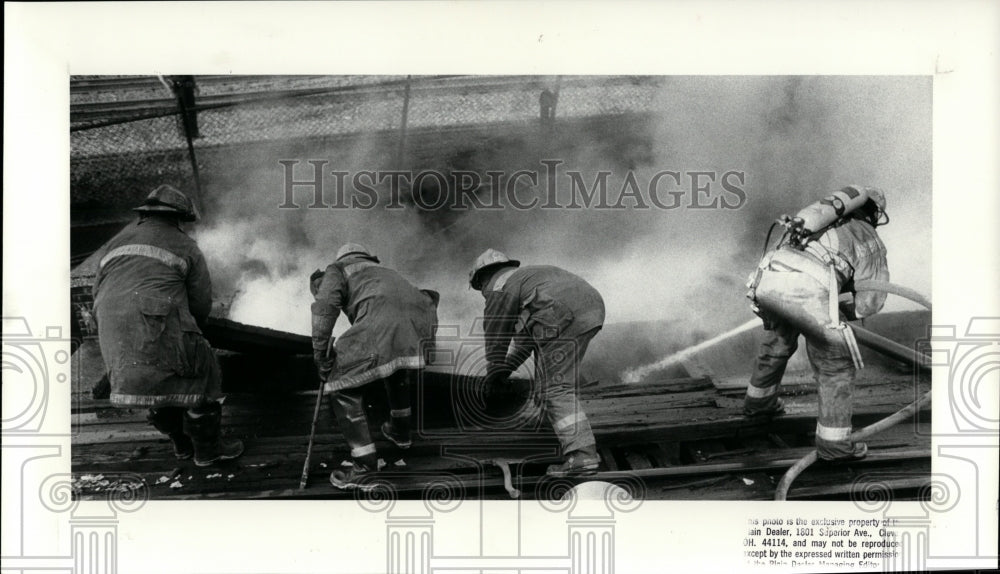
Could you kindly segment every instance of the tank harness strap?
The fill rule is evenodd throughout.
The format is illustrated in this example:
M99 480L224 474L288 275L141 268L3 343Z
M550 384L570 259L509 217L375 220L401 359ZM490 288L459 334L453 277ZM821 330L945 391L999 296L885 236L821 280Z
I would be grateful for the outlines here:
M775 221L770 227L765 238L758 264L754 271L750 275L746 284L748 290L746 296L750 301L751 310L760 317L760 310L756 298L756 290L762 277L763 272L770 264L777 247L769 252L768 247L773 232L776 226L780 224L780 221ZM787 231L778 241L778 247L787 237Z
M829 284L828 290L830 322L827 328L838 330L842 333L856 370L864 368L863 360L853 331L848 324L840 320L839 305L839 286L834 255L827 248L816 241L812 241L806 246L806 250L815 255L819 255L828 268Z

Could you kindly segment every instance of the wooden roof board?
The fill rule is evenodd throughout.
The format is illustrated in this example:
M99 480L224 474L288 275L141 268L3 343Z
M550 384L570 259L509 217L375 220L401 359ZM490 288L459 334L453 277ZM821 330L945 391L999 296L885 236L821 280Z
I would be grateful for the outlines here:
M245 440L248 452L239 460L208 468L197 468L189 461L175 461L167 439L148 426L142 410L114 409L105 402L84 397L76 403L74 424L79 431L73 439L72 466L75 477L132 473L145 478L152 498L350 497L325 483L330 471L349 455L347 446L328 410L322 409L313 457L313 475L308 492L295 492L304 457L316 392L294 392L271 397L248 394L230 394L223 412L226 432ZM748 421L741 416L739 402L714 402L720 395L713 389L670 392L668 382L660 381L646 390L624 395L615 385L607 385L610 397L601 397L602 384L585 388L583 402L601 449L616 450L631 444L639 445L678 440L705 441L713 437L726 441L743 437L808 433L815 424L815 389L791 389L786 398L788 414L769 423ZM443 419L449 410L438 408L415 439L415 446L404 455L408 467L394 468L396 478L406 484L406 471L430 482L435 474L469 476L478 469L471 461L498 458L556 460L557 442L546 424L536 424L514 436L472 428L460 429ZM864 377L859 380L854 425L867 424L901 408L927 387L929 381L912 382L899 375ZM929 436L913 438L913 424L905 422L883 449L873 443L873 450L906 452L911 459L915 448L929 451ZM435 384L421 388L435 404L443 397L445 381L435 379ZM739 456L719 459L752 463L772 455L745 452ZM171 489L168 483L155 484L161 477L179 474L187 477L179 482L184 486ZM373 436L378 436L375 426L380 420L377 391L371 401ZM379 439L380 452L389 460L401 454ZM712 487L705 494L724 499L735 494ZM671 498L678 488L655 492L655 497ZM489 484L490 497L501 487L499 482ZM920 414L920 424L928 425L930 412ZM92 490L82 496L95 496L100 493ZM448 455L455 452L465 453L461 458ZM537 476L525 484L536 484ZM692 387L691 379L681 383Z
M133 474L144 478L153 498L187 498L348 497L325 483L330 471L349 455L347 445L327 408L320 410L310 489L297 491L317 393L310 355L286 354L310 347L308 338L213 318L211 324L219 330L209 337L217 347L241 345L248 353L220 353L227 396L223 413L225 431L246 441L247 452L241 459L203 470L174 459L168 441L147 424L143 409L117 409L92 398L81 377L74 377L72 468L85 496L97 496L101 481L83 480L85 476ZM581 402L593 428L608 470L660 476L666 467L698 463L691 457L776 468L790 455L811 447L816 414L816 386L810 376L789 376L780 389L787 413L773 420L746 420L742 415L742 389L728 387L709 377L684 377L654 373L637 383L589 380L579 388ZM489 428L455 399L479 378L455 375L444 367L427 368L411 387L416 433L414 447L405 453L405 471L419 476L411 481L396 471L393 480L409 481L411 490L435 476L452 475L469 478L494 458L534 461L523 467L534 473L544 472L543 460L557 460L558 444L549 426L526 403L532 383L516 379L500 398L506 414L521 413ZM859 372L855 388L853 424L856 428L878 420L909 404L931 387L928 374L915 375L893 363L874 363ZM930 457L929 426L930 409L872 441L876 463L883 458L911 461ZM709 499L760 495L751 489L725 490L719 477L698 477L695 487L664 488L654 496L666 498L702 491ZM378 424L388 416L383 388L371 384L365 390L373 436L379 437ZM917 331L912 316L888 322L896 332L915 338ZM377 438L380 451L390 462L403 454ZM159 480L179 473L189 478L173 489ZM501 485L493 479L479 495L492 496ZM706 467L679 472L706 473ZM816 495L836 492L816 487ZM786 451L772 451L771 443ZM526 484L537 484L535 475Z

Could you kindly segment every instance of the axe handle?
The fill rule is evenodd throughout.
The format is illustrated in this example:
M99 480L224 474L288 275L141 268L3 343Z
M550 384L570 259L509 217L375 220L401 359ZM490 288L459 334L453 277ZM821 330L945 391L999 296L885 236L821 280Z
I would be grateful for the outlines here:
M303 469L299 485L300 490L305 489L308 479L311 460L311 453L314 442L315 433L322 401L325 382L321 377L311 425L311 430ZM326 350L326 357L329 358L330 352L332 345L332 336Z

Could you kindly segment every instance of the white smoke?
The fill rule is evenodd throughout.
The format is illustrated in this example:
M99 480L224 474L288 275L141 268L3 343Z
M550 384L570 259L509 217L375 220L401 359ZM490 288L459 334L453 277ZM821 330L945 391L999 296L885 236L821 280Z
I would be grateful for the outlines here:
M651 351L661 357L677 349L676 342L704 339L751 319L744 296L744 282L755 263L769 223L780 214L792 212L849 183L885 187L893 223L879 230L889 248L892 280L930 295L930 270L930 250L931 84L926 78L898 77L666 77L656 93L657 120L638 123L637 134L609 130L573 132L565 144L564 169L615 170L608 189L619 190L623 170L633 167L640 180L659 170L745 172L747 203L739 210L513 210L426 214L410 205L401 210L306 209L312 198L307 190L296 193L300 209L277 209L283 198L283 172L278 159L300 159L304 171L310 158L330 160L327 170L390 169L386 150L365 139L347 148L341 143L306 148L277 145L251 153L237 152L209 184L209 222L196 234L210 263L220 300L233 296L232 319L302 334L309 331L309 273L332 262L337 247L348 240L371 246L386 263L419 286L441 291L441 322L467 330L482 311L483 297L467 288L468 269L475 255L491 246L529 264L554 264L580 274L597 287L607 301L607 322L662 321L670 326L649 341ZM530 155L532 125L521 142L509 139L493 146L480 140L441 135L441 155L471 149L476 170L541 170L540 155ZM440 168L448 162L433 159L410 166L413 170ZM907 307L891 298L887 310ZM410 139L417 150L422 140Z

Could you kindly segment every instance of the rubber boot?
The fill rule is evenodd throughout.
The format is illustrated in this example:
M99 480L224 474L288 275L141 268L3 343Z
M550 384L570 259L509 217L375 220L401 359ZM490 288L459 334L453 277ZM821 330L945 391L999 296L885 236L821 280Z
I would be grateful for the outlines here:
M385 384L390 410L390 420L381 426L381 430L384 437L401 449L409 449L412 445L410 434L411 426L411 411L408 378L408 371L397 371L386 380Z
M366 491L375 488L375 482L365 482L364 477L378 470L378 457L375 445L371 438L364 406L364 394L361 388L353 388L332 393L329 403L341 430L351 450L352 459L349 467L333 471L330 476L331 485L341 489L360 489Z
M412 440L410 439L409 424L409 416L405 421L401 421L399 417L392 417L391 421L383 423L381 427L381 431L384 437L399 448L404 450L409 449L412 445Z
M377 471L378 465L378 459L376 454L371 454L360 457L353 458L349 467L333 471L330 476L330 482L332 486L341 489L356 489L364 491L370 491L377 487L377 482L367 479L370 475Z
M179 460L188 460L194 455L194 447L190 438L183 432L184 424L184 409L179 407L150 408L146 418L156 430L168 436L172 443L175 457Z
M234 459L243 454L244 446L241 440L225 441L221 438L221 403L212 403L206 406L189 409L185 414L184 421L184 431L191 438L194 448L194 461L196 466L205 467L217 462Z
M596 451L596 447L592 446L567 453L565 461L559 465L550 465L547 469L546 474L550 476L559 477L566 477L587 476L596 474L601 461L600 457Z

